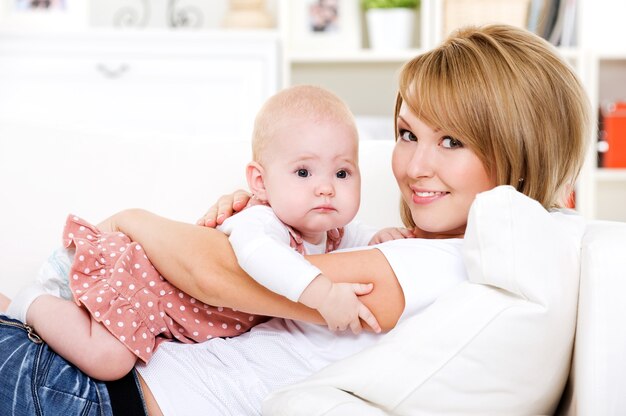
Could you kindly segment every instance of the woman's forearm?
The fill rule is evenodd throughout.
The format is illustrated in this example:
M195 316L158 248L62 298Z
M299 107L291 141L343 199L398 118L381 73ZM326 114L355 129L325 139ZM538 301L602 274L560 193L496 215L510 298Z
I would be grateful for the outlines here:
M143 246L152 263L167 280L190 295L205 303L216 306L224 306L250 313L304 320L315 322L322 322L317 312L287 299L268 290L249 277L238 265L237 260L226 236L221 232L214 229L180 222L164 218L144 210L133 209L120 212L103 222L99 226L124 233Z

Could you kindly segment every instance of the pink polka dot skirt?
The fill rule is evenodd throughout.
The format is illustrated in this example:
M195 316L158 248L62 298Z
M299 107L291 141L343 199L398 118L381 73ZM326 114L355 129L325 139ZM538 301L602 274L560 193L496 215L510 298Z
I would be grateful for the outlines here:
M175 340L185 343L201 342L216 337L233 337L245 332L253 326L266 320L266 317L251 315L228 308L210 306L196 300L175 287L165 280L151 263L141 246L122 233L102 233L94 226L76 216L70 215L67 219L63 236L65 247L76 246L76 252L69 278L70 286L77 304L85 307L96 321L102 324L144 362L148 361L160 343L167 340Z

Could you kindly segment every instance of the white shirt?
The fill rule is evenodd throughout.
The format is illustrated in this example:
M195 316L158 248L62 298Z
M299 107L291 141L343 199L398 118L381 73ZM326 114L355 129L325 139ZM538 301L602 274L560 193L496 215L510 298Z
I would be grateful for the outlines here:
M147 383L165 416L198 414L217 415L260 415L261 402L271 391L301 380L331 363L346 357L374 344L383 335L368 333L354 336L351 332L333 333L322 326L275 318L236 338L215 339L199 344L162 343L148 364L138 364L137 369ZM406 304L401 320L420 312L429 305L441 294L462 281L467 280L461 254L462 239L439 240L405 239L392 241L374 247L380 249L390 264L405 294Z
M292 301L297 302L302 293L315 277L322 272L310 263L298 252L290 246L290 237L288 229L275 214L270 207L263 205L257 205L248 208L226 220L218 229L227 234L241 268L262 285L274 292L286 297ZM357 223L351 223L344 228L344 234L339 245L339 249L361 246L367 246L376 231L374 228ZM304 242L306 254L321 254L325 252L326 242L325 237L322 242L316 245Z

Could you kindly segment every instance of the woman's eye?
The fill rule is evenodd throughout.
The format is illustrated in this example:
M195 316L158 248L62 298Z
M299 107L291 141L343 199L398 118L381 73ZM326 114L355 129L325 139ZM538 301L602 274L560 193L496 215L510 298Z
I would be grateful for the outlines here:
M417 141L417 139L415 135L411 132L407 130L401 129L399 132L399 139L405 141Z
M347 171L345 170L340 170L336 173L336 177L340 179L346 179L348 176L349 175Z
M463 145L460 141L449 136L446 136L442 139L442 143L443 147L448 148L458 148L463 147Z
M309 171L307 169L301 168L302 169L298 169L296 172L299 177L301 177L305 178L309 176Z

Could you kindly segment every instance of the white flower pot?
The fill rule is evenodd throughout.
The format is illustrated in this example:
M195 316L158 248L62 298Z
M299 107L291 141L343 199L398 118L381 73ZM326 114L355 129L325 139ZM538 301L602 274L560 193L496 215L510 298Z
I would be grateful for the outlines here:
M389 50L393 50L408 49L412 47L416 14L415 9L405 8L384 8L382 9L368 9L366 12L366 19L369 43L372 49Z

